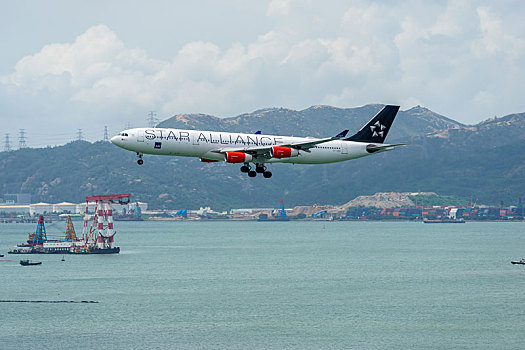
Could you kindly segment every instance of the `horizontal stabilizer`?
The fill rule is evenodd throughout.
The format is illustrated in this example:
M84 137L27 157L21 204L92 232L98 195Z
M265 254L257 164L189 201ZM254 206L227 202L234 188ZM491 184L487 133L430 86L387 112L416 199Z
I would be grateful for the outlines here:
M333 137L335 139L343 138L348 134L349 130L345 130L341 132Z

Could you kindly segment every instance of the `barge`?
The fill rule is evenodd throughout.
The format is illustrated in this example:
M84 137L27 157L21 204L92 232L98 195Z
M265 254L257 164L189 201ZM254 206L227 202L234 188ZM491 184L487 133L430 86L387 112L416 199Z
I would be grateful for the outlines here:
M51 236L57 236L62 239L48 239L45 227L44 217L40 216L35 232L30 234L26 243L20 244L15 248L10 250L8 254L118 254L121 248L113 246L115 232L113 226L113 212L111 206L114 200L118 200L119 203L123 204L125 199L129 200L130 194L119 194L117 195L103 195L86 197L86 208L84 218L84 228L82 237L77 237L70 216L67 217L66 231L64 235L48 235ZM96 201L95 214L91 216L88 215L88 201Z
M461 218L461 219L446 218L436 219L432 219L426 218L422 221L425 223L465 223L465 220Z
M33 262L29 260L20 260L20 265L25 266L29 266L40 265L43 263L41 262Z

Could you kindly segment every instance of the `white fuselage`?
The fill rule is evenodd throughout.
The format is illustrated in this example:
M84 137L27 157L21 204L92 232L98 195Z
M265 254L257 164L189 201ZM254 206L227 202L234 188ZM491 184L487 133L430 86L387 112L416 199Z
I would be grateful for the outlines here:
M143 154L195 157L211 160L224 161L224 155L213 151L228 149L243 149L248 150L252 147L267 146L277 146L306 141L315 141L315 138L307 138L283 136L193 130L186 130L162 128L137 128L126 130L111 138L111 142L120 147L128 150ZM305 164L317 164L337 162L358 158L369 155L366 148L369 143L338 140L321 143L307 150L300 150L298 156L286 158L274 158L254 159L254 161L265 163L274 163L279 162Z

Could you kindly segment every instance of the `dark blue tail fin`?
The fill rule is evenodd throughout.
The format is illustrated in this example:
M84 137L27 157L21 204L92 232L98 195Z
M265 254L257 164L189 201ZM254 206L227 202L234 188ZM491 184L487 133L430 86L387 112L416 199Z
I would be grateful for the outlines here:
M383 143L400 107L399 106L387 105L378 113L365 125L354 135L343 140L350 141L364 142L379 143Z

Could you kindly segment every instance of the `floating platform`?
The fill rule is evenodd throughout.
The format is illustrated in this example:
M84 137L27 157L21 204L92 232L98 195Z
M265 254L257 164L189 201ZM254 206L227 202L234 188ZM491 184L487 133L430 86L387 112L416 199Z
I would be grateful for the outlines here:
M71 252L68 254L117 254L120 252L120 248L118 247L111 247L113 248L108 248L92 249L84 251L75 252Z

